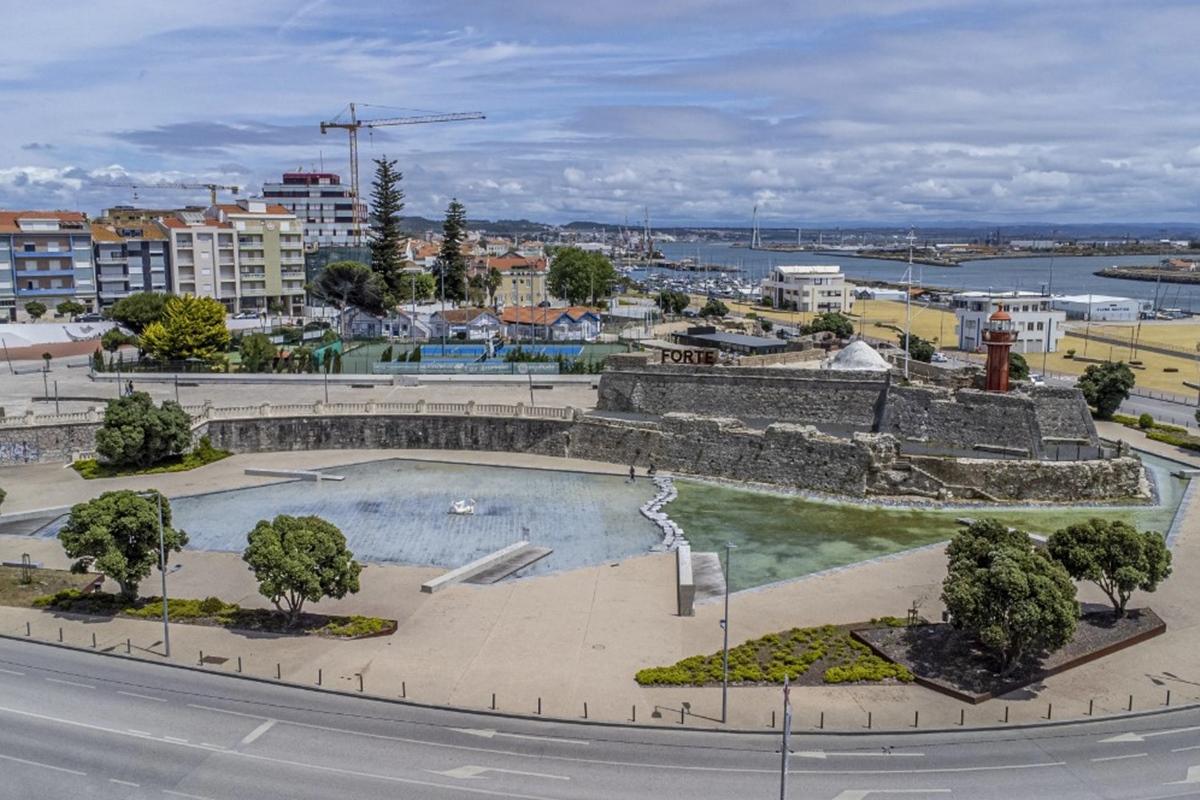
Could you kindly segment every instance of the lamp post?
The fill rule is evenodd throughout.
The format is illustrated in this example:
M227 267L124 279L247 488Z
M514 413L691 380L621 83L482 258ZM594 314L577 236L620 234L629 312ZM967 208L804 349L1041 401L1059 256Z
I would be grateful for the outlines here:
M722 724L727 723L728 658L729 652L729 588L731 573L731 551L737 547L731 543L726 543L724 614L721 624L723 631L722 690L721 719Z
M163 640L164 644L164 656L170 659L169 621L169 614L166 577L168 573L165 554L165 538L163 521L162 496L159 491L138 493L138 497L148 498L150 494L154 495L157 508L157 521L159 537L162 615L164 630ZM181 567L177 566L168 571L173 572L177 571Z

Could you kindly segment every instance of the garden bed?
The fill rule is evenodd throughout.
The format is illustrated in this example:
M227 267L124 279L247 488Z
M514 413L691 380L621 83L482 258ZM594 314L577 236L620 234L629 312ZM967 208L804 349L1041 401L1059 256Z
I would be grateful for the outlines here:
M21 584L22 568L14 567L0 566L0 605L27 607L31 606L34 600L42 596L66 590L72 590L81 594L90 590L103 580L103 576L95 574L78 574L63 570L33 568L29 570L30 584Z
M172 622L225 628L236 630L287 635L312 635L343 639L358 639L390 635L397 630L398 624L396 620L362 616L336 616L302 613L295 625L289 625L284 615L269 609L246 609L211 596L203 600L170 598L167 611ZM88 594L69 588L55 593L34 598L21 604L65 613L98 616L120 616L139 619L161 619L162 603L158 597L143 598L132 604L115 594L100 592Z
M1008 676L999 676L996 658L981 647L973 637L944 623L919 625L901 628L873 628L853 631L853 636L879 656L904 666L914 675L917 683L969 703L977 704L1146 640L1165 632L1166 624L1149 608L1129 610L1123 619L1115 619L1109 607L1086 604L1073 639L1059 650L1029 660Z
M908 683L914 678L907 667L892 663L872 653L869 647L851 637L850 631L863 625L826 626L792 629L745 642L729 650L729 682L734 685L781 685L786 676L793 685ZM635 679L642 686L701 686L720 685L723 672L722 651L709 655L691 656L673 665L639 670ZM894 617L865 623L867 627L887 627L904 623Z
M95 459L83 459L73 462L71 466L83 479L110 478L117 477L180 472L195 469L224 459L232 455L231 451L221 450L210 445L205 436L198 446L190 452L179 456L175 456L148 467L116 466L100 462Z

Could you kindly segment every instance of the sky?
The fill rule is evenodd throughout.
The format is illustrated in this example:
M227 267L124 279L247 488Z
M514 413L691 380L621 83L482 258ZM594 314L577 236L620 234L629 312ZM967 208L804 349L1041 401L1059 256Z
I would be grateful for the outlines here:
M0 208L74 208L93 213L115 204L173 206L206 201L207 192L133 189L119 183L212 182L259 189L286 170L319 168L348 174L346 132L318 130L354 100L365 119L451 111L482 111L487 120L389 127L361 135L363 185L369 183L372 158L393 157L403 171L408 213L440 218L451 196L465 203L470 218L639 222L648 209L652 224L748 225L756 204L764 225L877 224L916 225L934 222L1189 222L1200 218L1200 105L1194 101L1200 70L1200 3L1160 0L806 0L799 2L716 0L511 0L497 1L206 0L201 3L117 1L37 4L0 0L7 35L0 61Z

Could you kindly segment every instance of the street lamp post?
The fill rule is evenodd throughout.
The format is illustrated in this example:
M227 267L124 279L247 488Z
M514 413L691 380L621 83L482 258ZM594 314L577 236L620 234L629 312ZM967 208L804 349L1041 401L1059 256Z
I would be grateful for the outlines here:
M729 654L729 588L731 573L731 551L737 547L731 543L726 543L724 615L721 624L723 632L722 688L721 721L724 725L727 721L728 658Z
M157 508L157 517L160 551L161 596L164 633L163 637L165 658L170 658L169 622L169 615L166 577L168 572L165 551L165 537L163 521L162 496L160 492L153 491ZM151 492L143 492L138 495L147 499ZM171 570L171 572L177 571L177 567Z

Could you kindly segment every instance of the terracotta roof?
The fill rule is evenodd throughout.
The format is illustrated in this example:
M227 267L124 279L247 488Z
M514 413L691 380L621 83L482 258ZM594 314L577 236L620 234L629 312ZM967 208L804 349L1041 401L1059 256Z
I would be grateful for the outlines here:
M487 267L497 269L502 272L514 270L526 270L545 271L547 267L546 258L530 258L514 254L507 254L499 257L491 257L487 259Z
M108 242L122 242L123 238L117 234L115 230L108 226L92 223L90 227L93 241Z
M470 322L484 314L492 314L491 309L481 308L466 308L464 309L448 309L444 311L439 311L435 314L446 322L453 323L461 323Z
M120 225L92 223L91 230L93 241L121 242L128 239L164 240L166 236L160 228L153 223L148 223Z
M195 228L202 228L207 227L228 229L233 227L229 222L221 222L212 218L204 218L203 221L194 225L189 224L177 216L171 216L162 218L162 222L166 227L184 230Z
M17 233L22 232L18 224L18 220L37 220L55 219L61 222L71 222L83 224L87 222L87 217L83 212L73 211L0 211L0 232L9 233Z
M575 306L564 308L548 308L524 306L520 307L510 306L503 309L501 320L507 324L554 325L561 317L566 316L573 322L577 322L584 316L588 314L599 316L597 311L587 307Z

